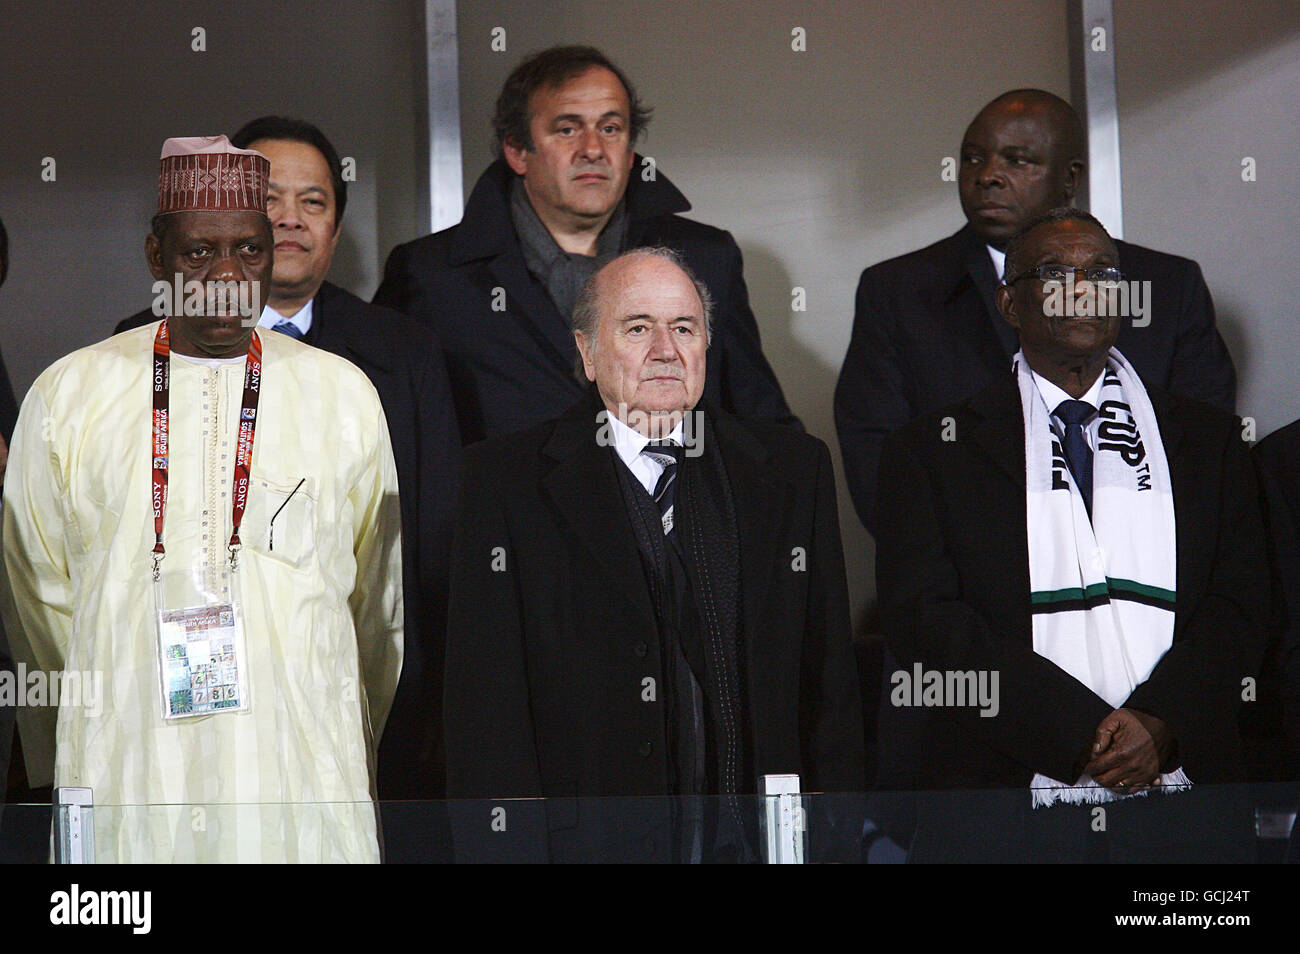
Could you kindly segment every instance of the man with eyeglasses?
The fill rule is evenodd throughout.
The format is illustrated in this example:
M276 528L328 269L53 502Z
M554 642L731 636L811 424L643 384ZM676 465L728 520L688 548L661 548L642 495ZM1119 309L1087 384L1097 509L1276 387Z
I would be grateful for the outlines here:
M1007 373L1019 344L1016 331L1000 319L995 300L1008 241L1020 228L1053 208L1070 205L1084 171L1085 139L1079 118L1067 102L1043 90L1021 89L1002 94L983 108L963 135L958 183L961 206L968 222L957 233L928 247L865 269L857 289L853 334L836 389L835 414L848 485L862 522L872 532L892 488L877 489L877 471L884 437L912 419L970 395ZM1117 241L1118 263L1127 280L1119 291L1138 293L1120 300L1128 313L1119 330L1118 345L1146 382L1174 393L1206 401L1228 412L1234 411L1236 380L1231 358L1215 326L1213 304L1196 262Z
M912 861L1251 861L1253 854L1252 812L1243 788L1245 761L1237 723L1244 679L1257 678L1270 596L1258 486L1238 419L1202 402L1174 396L1146 383L1116 344L1124 319L1108 300L1121 285L1120 251L1093 216L1062 207L1026 225L1006 246L1006 281L998 288L997 308L1020 342L1009 373L968 399L923 416L885 440L879 480L892 494L877 523L877 582L889 648L902 669L997 674L998 694L992 711L947 698L916 717L914 731L921 794Z

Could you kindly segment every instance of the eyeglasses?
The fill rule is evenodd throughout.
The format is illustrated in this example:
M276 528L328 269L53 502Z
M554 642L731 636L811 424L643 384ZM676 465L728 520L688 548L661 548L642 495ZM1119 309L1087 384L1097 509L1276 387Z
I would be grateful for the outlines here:
M1109 285L1118 284L1124 277L1117 267L1109 266L1096 266L1081 268L1052 263L1040 265L1004 283L1009 287L1027 278L1035 278L1044 284L1051 283L1072 284L1079 280L1101 285Z

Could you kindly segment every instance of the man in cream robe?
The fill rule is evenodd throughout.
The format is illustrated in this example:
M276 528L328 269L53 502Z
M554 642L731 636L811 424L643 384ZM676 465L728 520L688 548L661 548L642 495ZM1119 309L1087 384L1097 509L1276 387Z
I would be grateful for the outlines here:
M365 375L346 361L271 331L260 334L263 364L249 487L237 570L231 567L232 482L246 358L185 356L176 330L170 359L169 468L162 580L187 578L195 590L238 603L244 629L249 709L165 721L151 551L154 541L151 389L156 322L68 355L39 376L24 402L14 437L5 489L4 550L11 591L5 607L16 658L32 669L81 673L88 684L102 678L102 700L88 706L87 695L20 712L24 749L32 783L88 787L93 791L97 861L378 861L373 793L374 754L398 682L402 649L400 526L395 470L382 405Z

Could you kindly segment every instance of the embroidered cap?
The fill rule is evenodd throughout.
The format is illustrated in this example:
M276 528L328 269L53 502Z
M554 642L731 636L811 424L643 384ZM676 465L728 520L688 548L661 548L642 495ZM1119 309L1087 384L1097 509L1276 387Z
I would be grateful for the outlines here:
M163 146L160 163L157 214L167 214L186 211L255 211L266 215L270 160L258 151L233 147L225 135L208 137L187 137L167 139Z

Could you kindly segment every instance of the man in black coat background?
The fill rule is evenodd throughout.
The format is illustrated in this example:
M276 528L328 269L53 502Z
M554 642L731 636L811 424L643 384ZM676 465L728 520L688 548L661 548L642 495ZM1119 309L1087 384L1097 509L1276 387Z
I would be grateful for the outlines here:
M635 250L611 262L588 283L574 311L574 333L590 387L559 419L468 448L452 570L445 701L449 798L458 799L457 856L474 860L755 861L755 793L764 774L798 773L804 791L860 792L864 782L860 695L850 647L848 600L829 451L822 442L791 427L734 417L700 397L706 390L709 292L668 249ZM862 817L847 804L824 798L810 811L813 851L818 857L856 858ZM546 796L545 804L494 800Z
M581 282L616 254L636 246L659 245L676 248L708 287L716 305L716 336L709 353L706 397L731 413L796 423L763 352L758 327L749 305L740 250L728 232L681 217L691 204L648 158L637 157L632 149L650 117L629 79L601 53L591 47L554 47L521 62L504 84L493 120L499 156L477 180L460 224L393 249L374 302L400 310L436 329L445 354L465 445L560 416L584 391L572 373L576 356L567 318Z
M340 235L347 193L337 150L317 128L299 120L264 116L245 125L231 138L234 145L263 152L272 161L268 208L275 238L274 269L269 301L259 323L346 358L365 373L379 394L387 421L398 477L402 516L405 637L403 668L394 705L380 743L378 777L380 799L441 799L445 774L440 720L441 676L444 645L448 557L461 448L449 385L433 329L391 310L368 303L325 280ZM119 323L116 333L158 320L149 309ZM388 838L386 857L402 857L406 839Z
M17 405L2 357L0 357L0 483L2 483L8 455L8 448L17 417ZM14 737L15 710L12 706L0 705L0 806L4 804L8 783L11 748ZM4 284L8 268L8 237L1 218L0 220L0 287ZM14 668L3 629L0 627L0 679L6 673L13 674Z
M848 485L862 523L874 534L881 509L888 506L889 487L876 490L880 453L886 435L917 417L967 397L1009 372L1010 360L1018 347L1016 331L999 318L995 299L1006 242L1019 228L1051 209L1070 204L1084 169L1085 143L1080 120L1068 103L1042 90L1014 90L997 97L980 112L965 133L960 152L959 193L967 224L953 235L923 249L874 265L863 272L857 289L853 331L836 390L835 414ZM1145 314L1123 324L1116 344L1148 385L1234 411L1236 379L1232 361L1217 330L1210 294L1195 262L1118 240L1119 266L1127 281L1150 282Z

